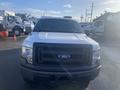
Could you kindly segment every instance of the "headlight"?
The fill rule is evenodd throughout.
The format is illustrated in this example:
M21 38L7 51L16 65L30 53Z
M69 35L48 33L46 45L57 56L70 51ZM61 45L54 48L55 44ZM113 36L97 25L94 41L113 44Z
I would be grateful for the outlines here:
M100 49L96 49L98 50L94 50L93 53L93 59L92 64L94 64L98 61L100 60Z
M22 49L22 56L26 59L29 64L32 64L33 63L32 58L32 48L27 47L23 46Z

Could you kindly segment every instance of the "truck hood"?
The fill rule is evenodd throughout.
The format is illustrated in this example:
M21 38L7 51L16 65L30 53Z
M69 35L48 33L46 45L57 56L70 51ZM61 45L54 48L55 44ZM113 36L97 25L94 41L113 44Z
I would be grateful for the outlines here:
M31 35L30 35L24 40L23 45L25 46L32 47L34 42L45 43L55 43L70 44L87 44L95 46L99 46L99 44L95 41L92 39L88 37L84 34L80 33L62 33L48 32L32 32Z

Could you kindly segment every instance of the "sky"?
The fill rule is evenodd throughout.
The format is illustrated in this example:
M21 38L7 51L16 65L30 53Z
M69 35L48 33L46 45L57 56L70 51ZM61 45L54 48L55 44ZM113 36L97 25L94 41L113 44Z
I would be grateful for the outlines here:
M0 0L0 9L9 10L9 11L13 11L21 13L28 13L34 16L38 17L45 14L45 15L54 16L68 16L66 15L70 16L79 17L82 15L84 17L85 15L86 9L89 15L90 11L90 7L92 3L93 2L94 2L93 15L94 17L98 16L102 13L104 13L104 11L112 12L116 12L120 11L120 0Z

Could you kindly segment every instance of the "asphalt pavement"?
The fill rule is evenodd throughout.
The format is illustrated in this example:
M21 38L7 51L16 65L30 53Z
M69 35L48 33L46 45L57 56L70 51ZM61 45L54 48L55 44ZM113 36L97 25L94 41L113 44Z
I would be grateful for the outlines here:
M59 87L53 88L41 84L39 85L34 85L30 86L24 83L24 82L21 75L19 67L20 54L20 50L21 44L24 38L20 39L17 41L13 41L12 37L11 39L5 40L0 40L0 90L80 90L80 87L77 85L70 85L64 86L64 85ZM119 58L120 52L120 48L119 43L111 43L113 42L105 43L101 43L100 41L101 49L102 47L101 54L102 58L101 63L102 61L102 66L103 66L99 76L93 81L92 80L87 90L120 90L120 70L120 56ZM66 88L68 89L65 89Z

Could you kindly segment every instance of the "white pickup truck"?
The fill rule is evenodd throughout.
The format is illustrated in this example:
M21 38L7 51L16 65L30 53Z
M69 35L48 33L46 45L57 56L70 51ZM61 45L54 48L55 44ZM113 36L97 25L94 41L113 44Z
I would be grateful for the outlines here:
M63 18L56 18L44 17L39 20L35 27L33 31L23 42L22 47L22 51L21 55L22 57L20 61L21 63L21 69L22 75L24 79L26 82L41 81L42 79L50 81L51 80L63 80L64 77L64 80L71 80L82 81L82 80L88 83L92 80L98 76L101 67L100 60L100 47L98 43L85 35L82 31L80 27L78 22L71 19Z

